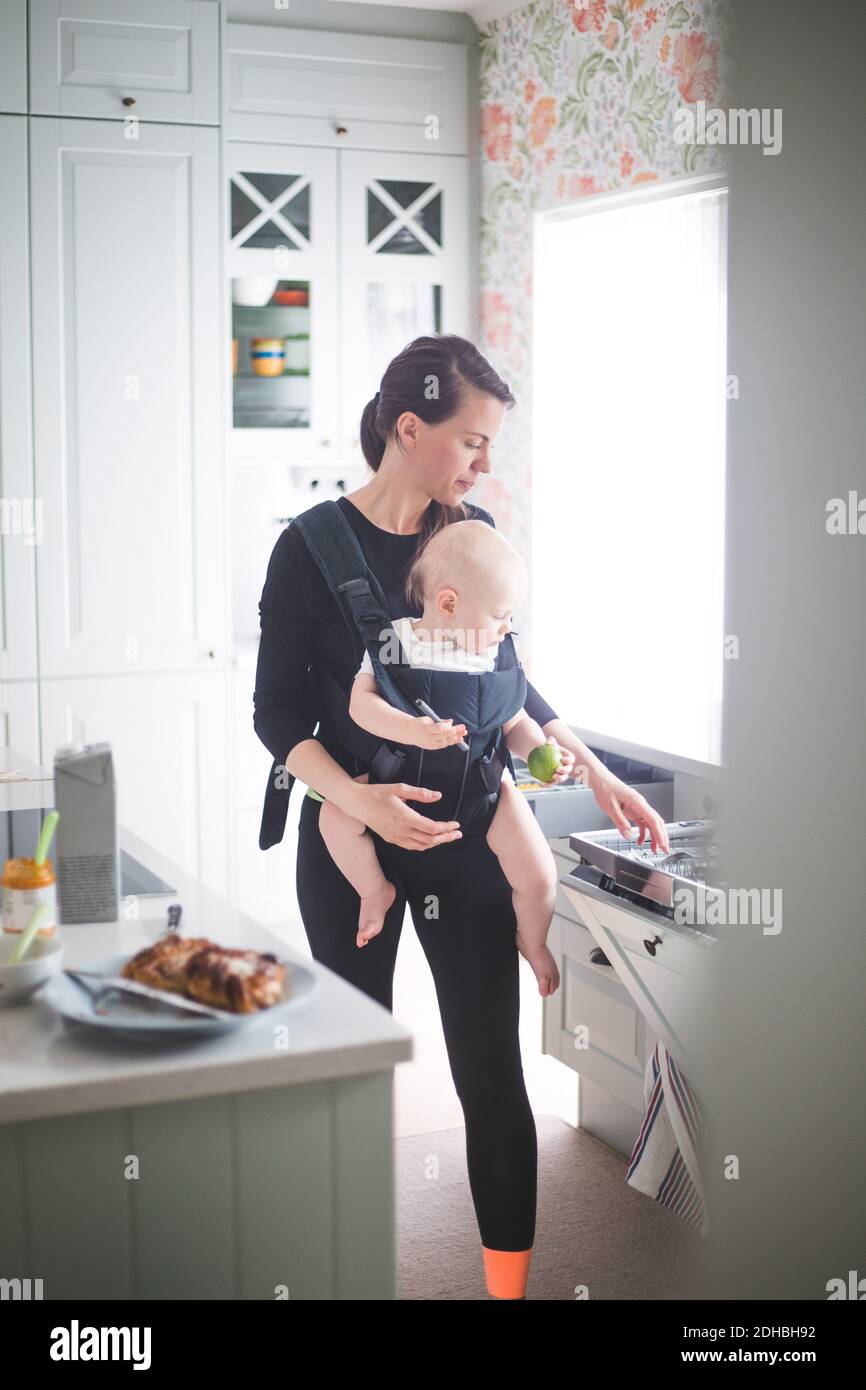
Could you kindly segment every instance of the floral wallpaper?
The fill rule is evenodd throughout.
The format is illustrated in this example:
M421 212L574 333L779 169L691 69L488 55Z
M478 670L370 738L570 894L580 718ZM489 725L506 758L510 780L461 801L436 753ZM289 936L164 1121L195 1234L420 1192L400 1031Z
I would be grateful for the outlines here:
M497 448L494 474L486 479L479 499L523 555L530 560L531 436L532 218L535 211L564 206L585 197L710 170L722 164L718 147L677 144L673 137L673 113L685 103L717 104L721 94L721 0L538 0L486 26L481 33L481 181L480 346L512 388L520 404L508 414ZM637 252L632 273L647 273Z

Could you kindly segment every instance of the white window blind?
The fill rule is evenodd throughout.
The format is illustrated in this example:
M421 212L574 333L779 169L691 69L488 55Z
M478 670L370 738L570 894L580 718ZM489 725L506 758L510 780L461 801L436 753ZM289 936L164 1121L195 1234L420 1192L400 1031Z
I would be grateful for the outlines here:
M723 638L725 425L726 389L725 364L725 189L715 188L536 218L534 266L532 645L533 679L567 721L586 729L710 763L720 762Z

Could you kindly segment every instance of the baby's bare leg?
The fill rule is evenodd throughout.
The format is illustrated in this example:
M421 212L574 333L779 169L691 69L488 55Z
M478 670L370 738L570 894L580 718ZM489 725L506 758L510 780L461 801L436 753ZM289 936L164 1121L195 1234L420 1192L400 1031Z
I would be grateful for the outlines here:
M355 889L361 899L357 939L357 946L363 946L381 931L386 914L396 896L396 890L383 873L373 841L363 822L349 815L327 800L322 803L319 820L320 832L332 858L345 877ZM368 782L368 774L363 774L353 780Z
M519 949L534 971L542 995L552 994L559 985L559 973L555 960L546 943L555 902L556 884L556 865L549 847L534 816L523 796L509 779L503 778L498 806L486 836L488 844L495 854L512 889L512 898L518 925L516 940Z

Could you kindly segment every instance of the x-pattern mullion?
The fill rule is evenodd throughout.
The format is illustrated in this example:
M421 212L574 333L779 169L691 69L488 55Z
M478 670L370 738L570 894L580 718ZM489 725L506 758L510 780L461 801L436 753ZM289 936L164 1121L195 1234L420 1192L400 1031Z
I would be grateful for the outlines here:
M441 253L441 248L419 223L413 219L441 190L436 184L432 184L408 206L404 208L375 180L371 180L369 186L376 196L392 214L394 220L373 238L367 249L373 254L403 226L412 232L426 247L434 255Z
M280 209L309 183L309 176L299 176L271 202L241 173L236 172L231 175L232 181L252 201L262 210L233 238L233 246L245 242L259 230L267 221L272 221L302 250L309 250L310 243L292 223L282 216Z

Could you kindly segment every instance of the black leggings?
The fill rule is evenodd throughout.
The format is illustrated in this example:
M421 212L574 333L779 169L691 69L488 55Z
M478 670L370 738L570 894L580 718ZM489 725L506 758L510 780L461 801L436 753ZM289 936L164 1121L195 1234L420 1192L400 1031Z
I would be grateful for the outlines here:
M465 1118L468 1174L482 1245L495 1250L523 1251L534 1245L537 1159L536 1129L525 1086L519 1044L519 958L515 942L516 922L508 883L481 830L429 850L412 852L373 836L383 870L398 892L380 933L361 949L355 944L360 899L331 858L318 829L321 803L305 794L299 820L297 892L303 922L314 960L321 962L391 1011L394 968L406 902L434 979L451 1072Z

